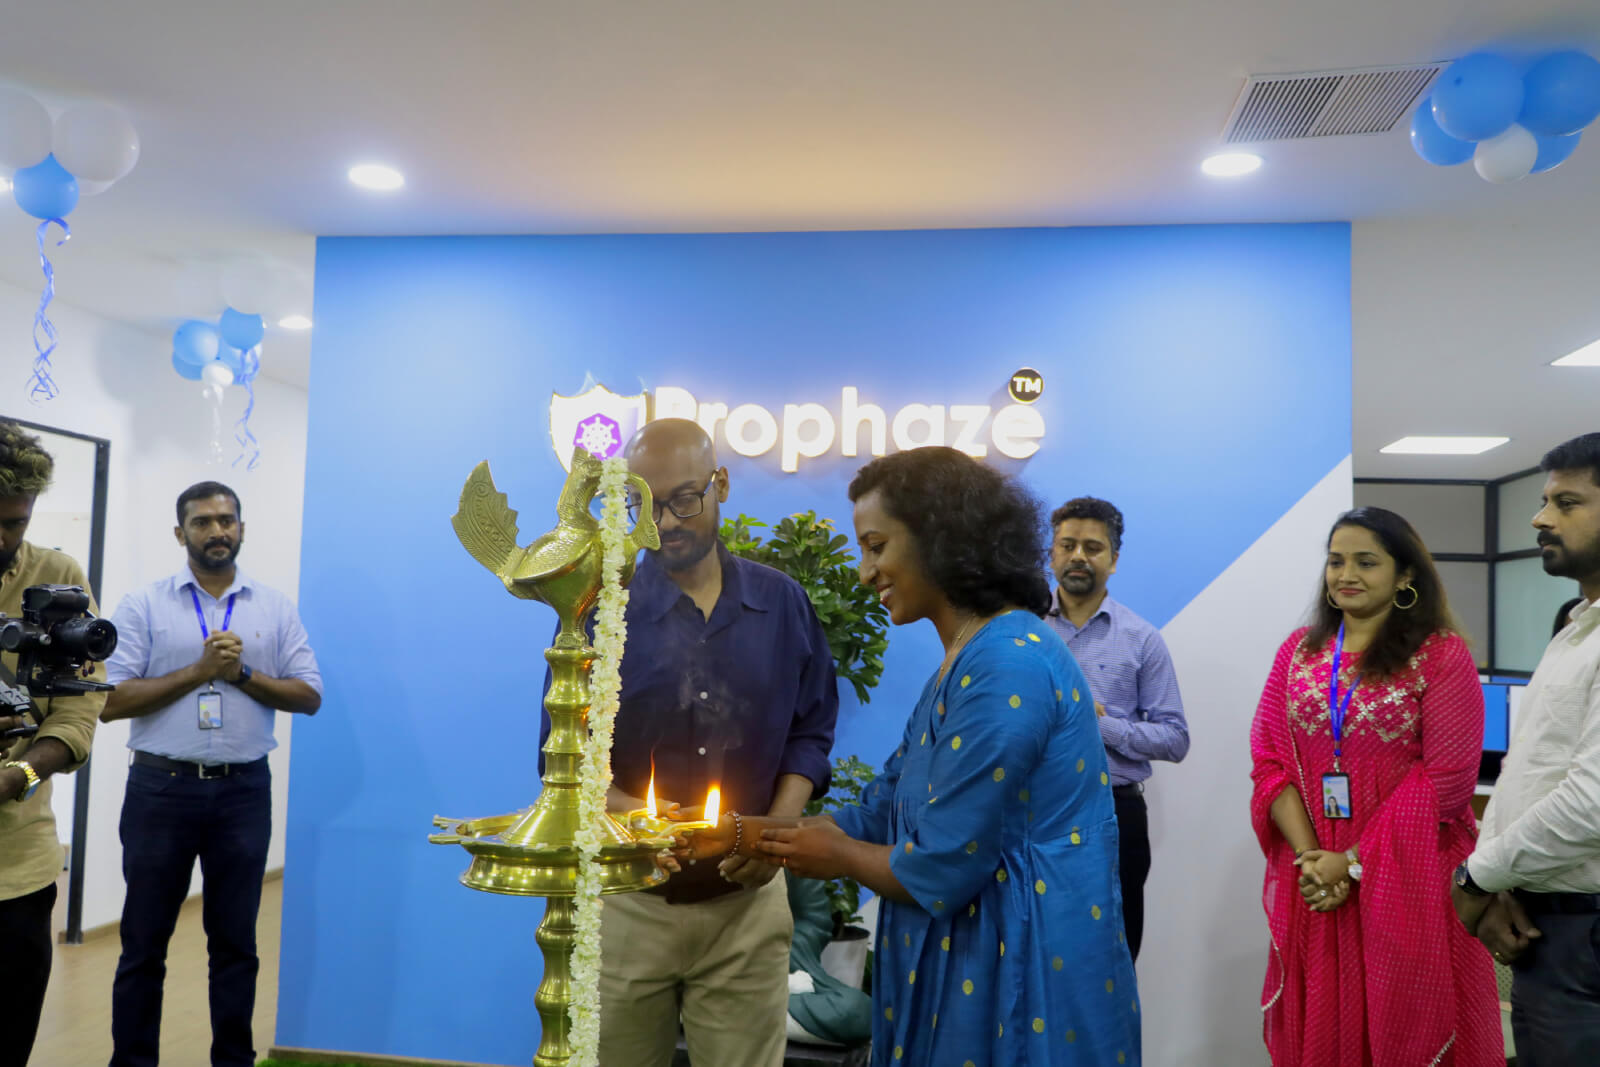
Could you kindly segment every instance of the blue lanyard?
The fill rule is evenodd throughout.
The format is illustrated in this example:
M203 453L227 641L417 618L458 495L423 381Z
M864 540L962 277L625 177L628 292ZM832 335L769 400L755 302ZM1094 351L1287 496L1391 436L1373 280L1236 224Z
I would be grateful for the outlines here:
M1335 749L1334 756L1334 767L1338 771L1338 763L1341 752L1343 725L1347 711L1354 693L1359 684L1358 678L1345 693L1342 702L1339 697L1339 679L1345 630L1342 621L1338 630L1336 650L1333 658L1329 686L1329 699L1332 730Z
M198 596L193 586L190 586L191 597L204 639L209 639L210 634ZM226 607L225 617L221 628L222 632L228 630L233 612L237 591L229 596Z

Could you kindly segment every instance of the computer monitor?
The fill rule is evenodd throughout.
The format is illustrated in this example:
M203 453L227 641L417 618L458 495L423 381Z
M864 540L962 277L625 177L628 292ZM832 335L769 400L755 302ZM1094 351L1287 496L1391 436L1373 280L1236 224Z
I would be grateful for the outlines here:
M1487 683L1483 685L1484 703L1484 725L1483 748L1485 752L1502 753L1506 752L1509 739L1509 715L1511 696L1508 685L1503 683Z

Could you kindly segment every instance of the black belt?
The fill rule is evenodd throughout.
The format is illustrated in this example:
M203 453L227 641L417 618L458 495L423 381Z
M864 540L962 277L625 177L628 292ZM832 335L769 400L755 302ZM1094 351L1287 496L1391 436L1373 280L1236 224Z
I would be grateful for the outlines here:
M1125 797L1141 796L1144 792L1143 782L1137 782L1113 786L1112 789L1114 796Z
M1589 914L1600 913L1600 894L1568 893L1542 893L1519 890L1514 894L1530 914Z
M265 756L253 761L240 763L207 764L193 761L176 760L155 754L134 750L132 761L134 765L146 766L173 774L207 779L224 777L237 773L263 767L268 763Z
M686 877L681 873L664 884L648 888L643 891L663 897L668 904L679 905L700 903L737 892L745 887L717 876L713 879L709 877ZM714 866L720 862L720 857L700 861Z

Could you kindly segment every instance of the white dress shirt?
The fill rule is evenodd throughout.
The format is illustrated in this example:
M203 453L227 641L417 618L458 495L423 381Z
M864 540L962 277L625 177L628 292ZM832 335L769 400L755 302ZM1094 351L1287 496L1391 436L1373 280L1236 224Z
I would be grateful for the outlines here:
M1550 642L1522 698L1514 735L1484 818L1479 840L1467 864L1472 878L1483 889L1493 891L1521 888L1536 892L1600 893L1600 606L1587 601L1574 609L1568 625Z

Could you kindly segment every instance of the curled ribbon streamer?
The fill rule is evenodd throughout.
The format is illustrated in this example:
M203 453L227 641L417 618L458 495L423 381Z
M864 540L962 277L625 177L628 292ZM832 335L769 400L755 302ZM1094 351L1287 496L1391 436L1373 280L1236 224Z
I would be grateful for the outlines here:
M56 242L57 248L71 238L70 228L62 218L51 218L40 223L36 231L40 262L44 280L44 287L40 303L35 316L32 334L36 352L30 383L30 400L35 403L56 398L59 390L50 373L52 368L50 358L57 346L57 332L47 315L47 309L54 296L54 272L46 252L49 227L53 224L62 230L63 236ZM42 344L40 337L42 332L44 339Z
M259 371L259 346L241 353L241 371L236 381L247 390L247 405L242 417L235 423L235 438L241 450L232 464L236 468L241 461L246 461L246 470L253 471L261 461L259 443L249 426L249 420L253 412L254 402L253 383Z

